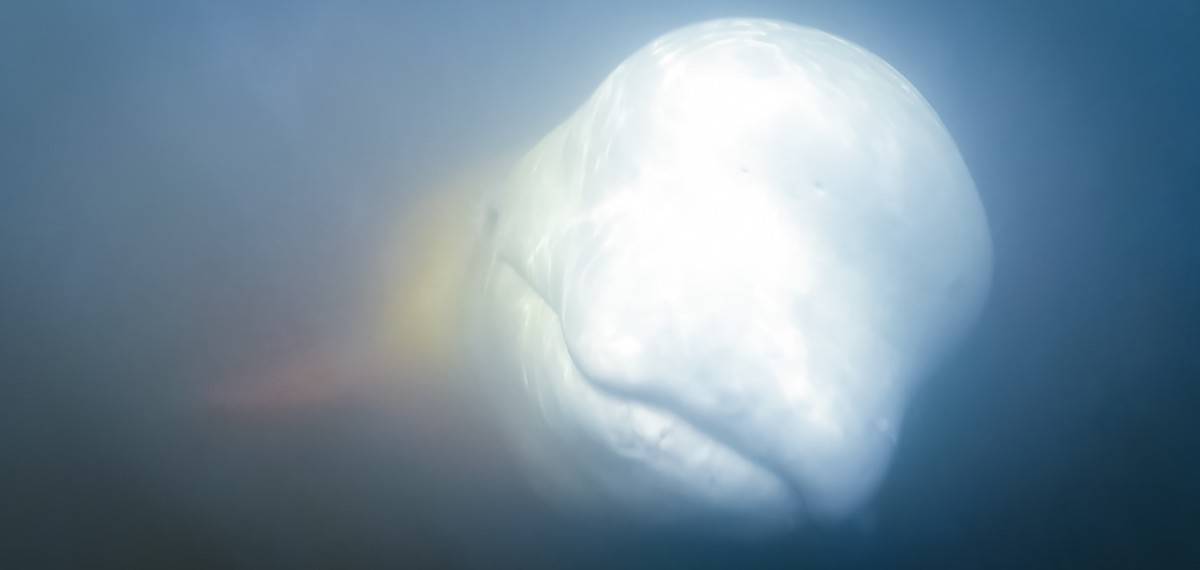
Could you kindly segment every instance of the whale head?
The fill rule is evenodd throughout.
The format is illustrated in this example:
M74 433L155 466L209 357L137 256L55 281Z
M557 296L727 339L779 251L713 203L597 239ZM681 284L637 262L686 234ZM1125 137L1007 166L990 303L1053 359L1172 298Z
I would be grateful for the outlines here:
M782 22L746 19L713 21L674 31L648 44L619 65L580 109L541 140L486 197L468 326L473 363L537 489L571 512L616 515L653 523L716 521L745 532L789 528L804 520L836 520L861 508L879 484L897 441L906 402L914 388L979 315L990 282L991 246L983 207L956 145L932 108L908 81L876 55L827 33Z

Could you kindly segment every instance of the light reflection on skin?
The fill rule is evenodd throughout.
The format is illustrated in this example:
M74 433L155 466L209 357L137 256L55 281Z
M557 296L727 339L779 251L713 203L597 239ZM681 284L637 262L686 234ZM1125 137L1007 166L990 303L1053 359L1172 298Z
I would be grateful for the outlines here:
M710 517L736 527L788 528L808 520L836 520L850 515L870 499L890 459L909 392L977 317L990 281L990 240L984 213L965 163L935 112L898 71L857 45L817 30L766 20L718 20L675 30L624 60L577 112L549 133L517 166L508 183L487 197L498 221L486 240L479 319L482 374L525 395L508 422L529 456L531 476L570 511L628 511L634 520L669 523Z

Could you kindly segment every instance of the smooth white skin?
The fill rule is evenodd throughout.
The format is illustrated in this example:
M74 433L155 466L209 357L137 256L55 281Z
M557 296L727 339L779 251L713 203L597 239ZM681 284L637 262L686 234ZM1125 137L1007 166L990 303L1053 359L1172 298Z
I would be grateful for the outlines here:
M914 385L977 317L990 281L991 251L986 219L970 176L953 141L931 107L899 73L859 46L816 30L768 20L719 20L684 28L657 39L621 64L578 112L549 134L520 162L508 183L489 197L473 310L472 347L531 475L548 496L581 513L623 513L643 522L717 521L743 532L784 529L805 518L835 519L854 512L871 496L891 458L906 401Z

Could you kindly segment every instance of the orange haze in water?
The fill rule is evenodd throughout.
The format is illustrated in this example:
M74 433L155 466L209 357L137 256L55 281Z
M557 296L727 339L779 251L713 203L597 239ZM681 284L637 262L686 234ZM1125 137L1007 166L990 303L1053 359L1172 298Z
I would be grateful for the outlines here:
M433 383L445 380L455 373L462 291L481 219L480 190L497 179L498 169L477 169L426 192L417 192L403 202L393 237L379 247L378 263L362 276L367 294L352 332L322 341L269 362L258 363L220 383L209 394L209 403L222 413L257 417L312 412L347 398L412 397L414 391L428 391Z

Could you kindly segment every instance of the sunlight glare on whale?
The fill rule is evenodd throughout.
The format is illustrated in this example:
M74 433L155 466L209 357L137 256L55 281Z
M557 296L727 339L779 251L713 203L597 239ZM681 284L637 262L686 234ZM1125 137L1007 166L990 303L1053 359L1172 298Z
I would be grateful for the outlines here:
M717 20L679 29L650 43L619 65L580 109L541 141L516 165L509 179L486 195L469 307L468 341L478 375L535 487L569 513L656 524L717 526L748 534L784 530L808 520L834 521L860 510L882 479L899 436L905 405L914 388L978 317L990 283L991 247L985 215L967 167L937 114L908 81L876 55L827 33L775 20Z

